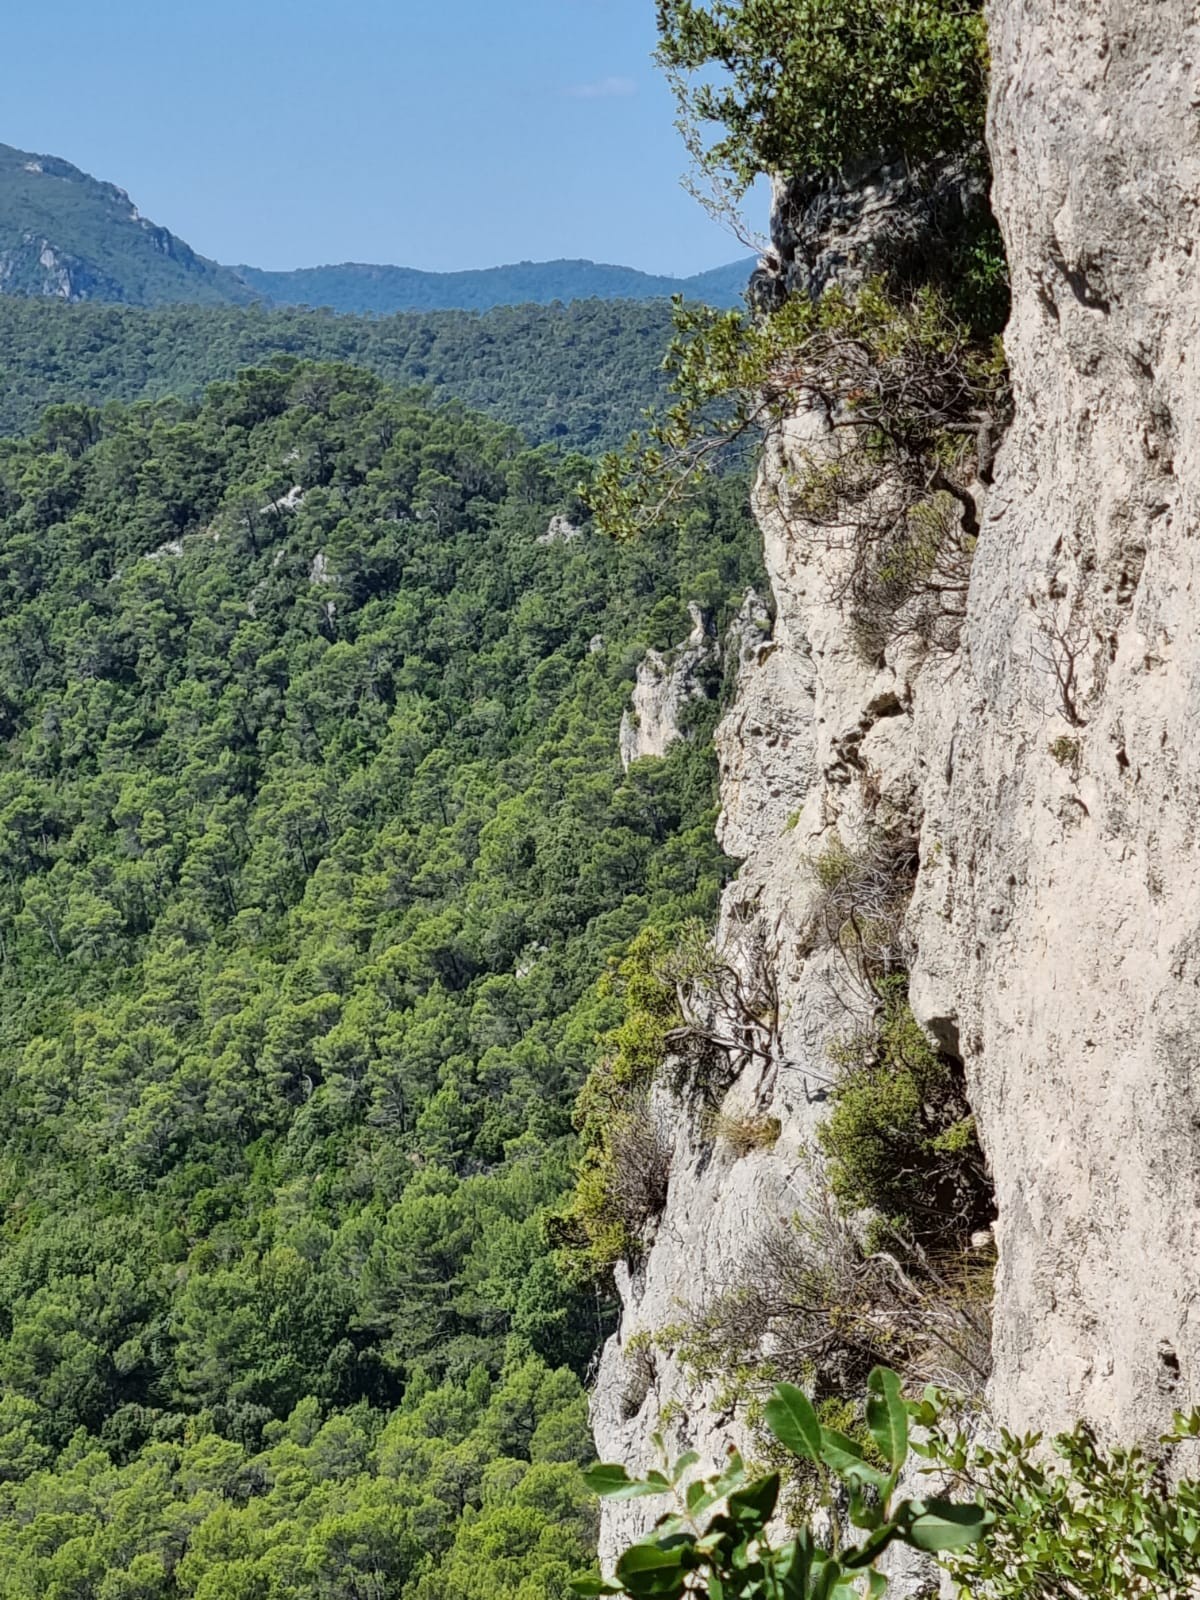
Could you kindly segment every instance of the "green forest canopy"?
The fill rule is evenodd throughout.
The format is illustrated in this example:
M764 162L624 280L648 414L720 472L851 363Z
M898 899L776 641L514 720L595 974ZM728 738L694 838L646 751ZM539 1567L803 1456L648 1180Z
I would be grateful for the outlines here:
M4 1600L290 1600L313 1596L550 1600L590 1557L594 1529L578 1466L590 1453L580 1375L600 1335L603 1306L564 1283L544 1245L543 1219L570 1181L572 1102L617 1004L596 981L642 927L711 913L727 868L713 841L714 758L703 728L663 759L620 769L616 728L641 651L680 639L692 595L722 613L756 571L742 483L715 484L677 529L623 548L592 535L542 543L552 514L581 515L571 488L585 466L453 407L438 410L347 367L254 371L212 388L202 403L51 410L33 439L0 441L0 1124L0 1587Z
M173 306L153 309L99 304L73 305L0 296L0 435L32 432L47 405L70 402L99 406L107 402L198 396L209 383L284 358L354 362L397 384L425 386L434 398L454 398L524 432L529 439L593 453L616 447L666 390L661 363L672 330L669 302L587 301L567 305L506 307L480 314L464 312L414 313L379 319L337 317L321 311Z

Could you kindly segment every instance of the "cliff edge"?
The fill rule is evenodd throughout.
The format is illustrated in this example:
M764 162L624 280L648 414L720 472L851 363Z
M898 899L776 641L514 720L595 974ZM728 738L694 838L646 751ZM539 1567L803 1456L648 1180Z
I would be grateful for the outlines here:
M718 732L723 794L722 842L743 864L724 900L717 946L748 987L771 995L770 1048L733 1050L718 1105L657 1090L674 1136L668 1201L639 1262L618 1274L625 1314L605 1352L592 1409L600 1455L645 1468L655 1432L716 1462L731 1443L754 1449L753 1415L698 1350L697 1333L760 1292L761 1264L800 1221L835 1251L840 1236L815 1147L830 1081L830 1045L851 1037L871 1008L830 931L830 851L863 862L885 837L904 891L887 910L915 1016L948 1069L962 1072L996 1195L998 1256L991 1347L960 1352L1001 1422L1050 1430L1086 1416L1105 1434L1143 1439L1200 1397L1200 1117L1195 1062L1200 1034L1200 638L1194 619L1200 560L1194 527L1200 482L1200 386L1194 373L1200 306L1200 25L1190 4L997 0L990 6L992 199L1007 243L1014 302L1006 339L1016 416L996 459L969 487L979 524L964 607L933 648L901 633L875 655L856 647L847 583L848 541L809 520L794 490L807 464L834 448L827 417L800 410L769 439L754 494L776 611L772 635L739 633L737 699ZM608 1560L645 1521L636 1505L606 1509L601 1551ZM761 1356L779 1354L780 1324L759 1296L762 1325L744 1336Z

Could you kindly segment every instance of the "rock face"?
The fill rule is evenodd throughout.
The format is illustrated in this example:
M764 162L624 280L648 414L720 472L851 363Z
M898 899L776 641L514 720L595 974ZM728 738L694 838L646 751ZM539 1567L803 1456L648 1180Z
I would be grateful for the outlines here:
M1191 3L1007 0L990 8L995 202L1008 244L1015 303L1006 341L1017 401L1015 424L1002 451L973 569L965 651L950 703L920 736L931 747L925 840L916 908L916 1010L939 1029L958 1036L999 1199L1000 1270L996 1303L994 1403L1007 1420L1052 1427L1082 1414L1124 1435L1153 1433L1170 1407L1200 1400L1200 1128L1196 1063L1200 1040L1200 632L1195 621L1200 565L1195 533L1200 477L1200 268L1196 207L1200 186L1200 24Z
M737 698L719 730L723 846L743 863L724 898L719 937L732 963L767 962L778 999L776 1069L746 1056L719 1108L724 1117L779 1118L775 1144L738 1155L686 1100L663 1106L676 1136L668 1205L638 1268L621 1276L624 1319L604 1354L593 1405L601 1456L650 1465L649 1434L661 1427L670 1451L693 1445L711 1465L746 1434L718 1385L688 1371L686 1330L745 1275L754 1240L820 1200L805 1153L820 1115L829 1039L853 1023L854 1003L836 954L813 945L814 861L833 834L853 845L882 811L919 834L920 865L905 932L914 1010L945 1049L961 1056L997 1194L999 1251L991 1403L1002 1422L1051 1430L1084 1415L1113 1437L1153 1437L1174 1408L1200 1402L1200 637L1198 625L1200 485L1200 240L1200 21L1190 0L1135 6L1124 0L992 0L992 196L1007 239L1015 300L1007 342L1017 409L989 489L974 485L982 522L961 642L954 657L924 660L892 645L877 672L853 651L834 541L804 524L787 496L804 459L826 448L821 417L796 416L769 445L754 492L776 612L771 633L751 597L730 640L739 662ZM779 191L775 235L792 254L757 284L769 300L772 277L810 286L821 255L799 241L795 191ZM654 1519L652 1502L605 1510L605 1559Z
M986 184L979 164L955 157L912 168L905 160L882 158L861 162L833 178L774 179L770 251L753 274L748 292L752 305L770 310L792 294L818 295L833 282L847 285L877 273L888 273L903 281L925 277L930 255L974 213L984 208Z
M719 645L710 633L708 620L698 604L688 605L693 628L686 642L668 656L651 648L638 667L630 708L623 716L619 733L619 746L623 767L627 770L633 761L649 756L662 756L673 742L682 736L680 720L687 703L710 694L707 674L720 660Z
M600 1456L643 1469L655 1463L649 1436L661 1430L672 1455L694 1447L709 1467L721 1462L730 1443L752 1453L755 1442L726 1394L724 1378L697 1381L690 1362L690 1337L721 1296L746 1287L757 1247L793 1235L792 1217L828 1209L809 1159L830 1076L829 1044L862 1017L866 1001L841 954L811 936L822 893L814 865L834 834L851 847L863 840L882 809L899 818L911 812L917 787L912 730L912 663L901 659L881 671L861 661L840 604L847 550L825 530L809 529L788 505L787 488L807 459L830 448L830 429L823 414L797 415L769 445L756 483L755 504L776 605L773 627L758 597L748 595L726 644L739 663L735 701L716 734L724 799L718 837L743 866L723 897L718 943L726 960L751 980L765 972L776 996L776 1037L767 1055L734 1054L733 1081L716 1111L716 1135L712 1110L659 1089L659 1115L675 1137L667 1204L636 1270L617 1275L625 1311L620 1329L605 1349L593 1397L593 1424ZM605 1505L600 1554L608 1563L659 1514L653 1501ZM738 1127L766 1128L778 1121L778 1137L747 1153L736 1141Z

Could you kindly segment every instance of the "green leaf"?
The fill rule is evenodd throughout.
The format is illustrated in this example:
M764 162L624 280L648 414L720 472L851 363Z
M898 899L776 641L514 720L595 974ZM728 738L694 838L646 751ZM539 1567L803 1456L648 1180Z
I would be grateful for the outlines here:
M692 1539L684 1537L676 1537L666 1541L648 1541L631 1546L618 1561L616 1574L627 1592L637 1600L668 1600L683 1593L687 1574L695 1560Z
M874 1485L882 1492L887 1488L889 1477L864 1461L861 1447L851 1438L832 1429L823 1428L821 1439L820 1459L829 1467L847 1479L856 1477Z
M856 1571L871 1566L902 1531L893 1519L882 1525L859 1547L842 1552L841 1559L844 1567Z
M756 1529L765 1527L774 1511L780 1488L780 1474L776 1472L754 1482L731 1495L728 1500L728 1512L731 1519L740 1524L751 1522Z
M850 1521L857 1529L872 1530L878 1528L884 1519L884 1511L881 1497L877 1494L870 1496L865 1492L870 1486L856 1476L850 1480Z
M886 1590L888 1585L888 1581L885 1575L877 1571L867 1573L867 1584L865 1600L879 1600Z
M623 1592L620 1586L599 1578L588 1577L571 1580L569 1587L574 1594L580 1596L584 1600L597 1600L597 1596L618 1595Z
M788 1383L779 1383L764 1408L766 1422L777 1440L798 1457L816 1462L821 1459L822 1429L812 1405L800 1389Z
M781 1600L807 1600L810 1574L813 1561L813 1540L811 1530L805 1527L794 1539L779 1552L776 1565L776 1575L781 1589Z
M903 1535L907 1542L918 1549L930 1552L964 1548L978 1541L995 1520L995 1514L971 1503L956 1503L935 1499L925 1502L925 1510L911 1519Z
M681 1567L690 1553L693 1544L689 1538L681 1537L669 1541L649 1540L635 1544L628 1549L620 1559L616 1569L619 1576L624 1577L632 1573Z
M672 1484L677 1484L689 1469L699 1463L700 1457L696 1451L689 1451L681 1455L675 1463L670 1475Z
M600 1463L584 1471L584 1480L589 1490L603 1497L613 1499L628 1499L660 1494L664 1492L660 1484L631 1478L623 1464Z
M836 1586L845 1575L838 1561L832 1558L827 1558L816 1573L812 1591L813 1600L829 1600Z
M869 1375L867 1382L868 1393L866 1407L867 1424L873 1438L885 1460L895 1469L902 1467L907 1456L908 1442L908 1418L899 1378L893 1371L877 1365Z
M697 1479L689 1484L685 1492L686 1503L688 1510L693 1516L698 1514L712 1504L720 1497L712 1494L707 1483L703 1480Z

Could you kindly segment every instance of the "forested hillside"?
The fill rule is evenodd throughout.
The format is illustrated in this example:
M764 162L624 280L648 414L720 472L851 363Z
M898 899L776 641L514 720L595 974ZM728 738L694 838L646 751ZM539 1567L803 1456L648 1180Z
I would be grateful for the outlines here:
M7 1600L297 1600L315 1596L549 1600L591 1556L593 1515L578 1470L591 1451L581 1381L606 1308L564 1281L547 1249L545 1219L568 1185L573 1098L621 1004L604 974L641 928L711 913L726 867L713 842L714 761L700 706L698 737L622 774L615 733L641 651L681 639L693 595L721 613L755 571L739 483L713 485L675 531L622 547L593 534L545 540L552 514L582 517L571 490L583 467L452 407L436 412L346 367L252 372L211 389L202 404L53 410L33 439L0 443L0 1199L0 1594Z
M124 189L94 178L60 157L34 154L0 143L0 296L151 306L170 304L245 305L257 299L271 305L326 307L341 313L391 314L413 310L476 310L590 298L644 300L681 294L719 306L739 305L754 262L746 258L691 277L671 277L588 260L527 261L475 270L432 272L401 266L352 263L282 271L222 266L202 256L171 232L141 216Z
M350 319L312 311L171 306L152 310L115 306L54 304L0 297L0 433L30 432L49 404L70 401L88 404L199 395L208 383L281 356L355 362L396 383L426 386L434 397L453 397L523 431L527 437L591 452L619 446L642 414L665 393L660 364L672 330L669 304L589 301L553 307L511 306L476 315L464 312L409 314L383 319Z
M167 230L141 217L125 191L110 183L99 181L59 157L30 153L0 143L0 295L50 297L74 301L109 301L148 305L185 301L200 304L245 304L255 296L234 271L205 258Z
M678 294L719 307L740 305L755 261L745 258L718 268L684 278L650 274L632 268L584 260L528 261L481 269L433 272L398 266L351 263L275 272L242 265L235 269L242 280L272 305L327 307L341 313L387 314L408 310L487 309L503 305L546 304L584 299L663 299Z

